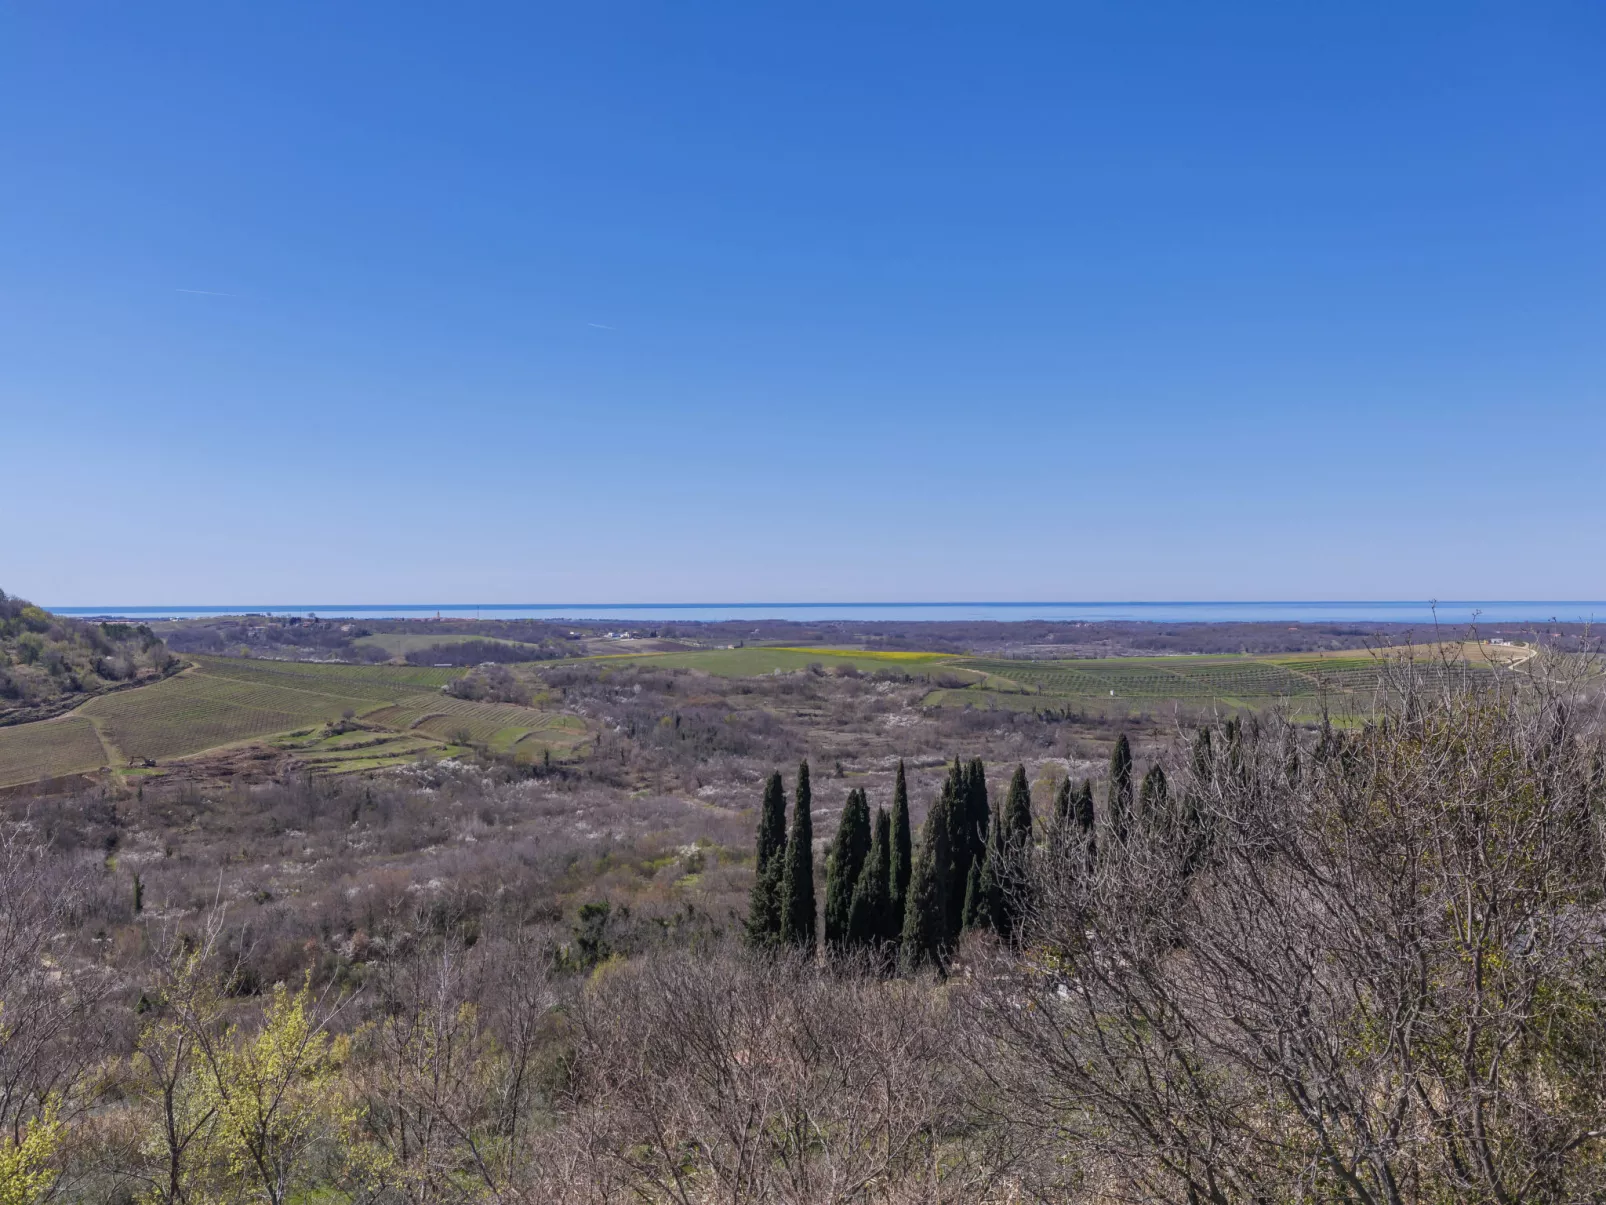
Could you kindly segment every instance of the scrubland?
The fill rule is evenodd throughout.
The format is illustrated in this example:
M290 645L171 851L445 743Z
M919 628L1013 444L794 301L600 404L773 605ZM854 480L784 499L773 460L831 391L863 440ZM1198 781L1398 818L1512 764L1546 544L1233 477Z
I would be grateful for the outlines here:
M1598 679L1585 661L1547 654L1519 671L1393 662L1369 712L1306 725L1280 712L1151 718L923 707L926 681L854 670L739 678L647 665L550 665L532 681L590 724L597 746L579 761L525 763L490 751L365 774L153 779L9 801L0 879L0 1195L10 1201L1137 1201L1594 1201L1606 1192L1606 845ZM899 760L906 766L921 873L957 754L983 759L995 812L1016 764L1031 801L1027 841L994 847L1008 927L969 921L919 966L878 951L753 941L748 923L757 804L770 771L811 765L818 899L831 879L824 855L850 790L886 805ZM1055 802L1087 778L1090 824ZM1118 730L1130 739L1130 769L1103 771Z

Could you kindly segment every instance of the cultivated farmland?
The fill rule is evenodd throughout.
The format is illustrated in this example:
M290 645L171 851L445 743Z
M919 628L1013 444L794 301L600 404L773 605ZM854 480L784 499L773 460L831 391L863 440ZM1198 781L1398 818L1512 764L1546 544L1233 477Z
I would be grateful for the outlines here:
M268 662L202 657L193 670L152 686L95 699L79 712L94 721L114 753L123 757L169 758L197 753L215 747L340 718L348 709L358 715L431 690L454 676L451 671L418 668L364 667L295 662Z
M235 744L268 740L312 768L338 772L393 764L429 752L450 753L461 740L525 759L572 756L589 732L580 718L511 704L467 701L443 693L440 688L463 673L456 669L267 661L199 656L187 671L147 687L97 697L67 718L0 729L0 787L123 764L130 759L166 760L186 757ZM348 717L356 729L331 736L322 726Z
M0 728L0 788L18 785L43 779L97 770L106 763L106 754L90 722L77 716Z
M544 651L541 645L469 634L432 634L390 633L386 632L357 638L352 642L354 647L361 648L369 647L380 649L393 658L404 657L409 654L433 647L480 641L530 649L532 658L541 655Z
M952 655L926 652L887 652L867 650L760 646L700 650L666 653L629 654L595 658L590 660L623 664L637 664L700 670L725 677L749 677L778 672L802 670L816 663L826 667L851 666L863 672L890 671L917 674L931 671L956 661Z

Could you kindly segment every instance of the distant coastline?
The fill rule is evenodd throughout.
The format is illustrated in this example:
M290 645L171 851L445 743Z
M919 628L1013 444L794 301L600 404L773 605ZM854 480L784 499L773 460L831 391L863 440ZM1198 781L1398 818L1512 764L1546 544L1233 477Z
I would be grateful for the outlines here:
M315 615L325 618L449 618L719 622L759 619L820 623L833 621L1162 622L1254 622L1431 624L1589 622L1606 617L1606 601L1480 600L1364 600L1360 601L1276 601L948 602L488 604L329 604L122 606L49 606L52 611L69 616L151 620L246 614Z

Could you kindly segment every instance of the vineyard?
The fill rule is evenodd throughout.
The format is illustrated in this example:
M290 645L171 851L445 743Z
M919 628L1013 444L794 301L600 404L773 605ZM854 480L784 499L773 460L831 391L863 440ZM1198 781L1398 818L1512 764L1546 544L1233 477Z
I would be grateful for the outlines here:
M443 696L407 700L364 716L367 723L410 732L421 732L452 742L465 735L472 743L485 744L501 753L516 745L568 750L585 738L585 726L579 718L510 704L474 702Z
M202 657L195 669L147 688L97 698L79 712L95 721L113 751L123 757L164 758L182 756L315 723L339 719L348 710L359 716L395 701L416 696L453 677L451 671L411 668L341 666L291 662L264 662Z
M43 779L96 770L104 764L106 755L91 723L83 718L68 718L0 728L0 789Z
M279 662L199 656L186 672L146 687L93 698L70 718L0 729L0 788L131 761L181 758L240 743L268 740L314 769L341 772L398 763L428 752L450 752L463 741L532 760L547 754L570 757L588 735L584 722L575 717L507 704L471 702L447 696L439 689L463 671L429 667ZM350 717L360 728L332 737L320 727Z
M1257 707L1279 700L1358 699L1378 689L1387 671L1387 660L1369 653L1344 656L1220 656L1093 659L1063 662L970 658L951 662L952 668L979 671L988 677L971 690L937 690L928 700L929 705L962 705L988 699L991 705L1021 706L1027 698L1121 701L1144 705L1166 700ZM1439 684L1447 675L1486 670L1478 661L1424 659L1413 662L1413 674L1425 684ZM1005 703L1002 696L1017 696Z

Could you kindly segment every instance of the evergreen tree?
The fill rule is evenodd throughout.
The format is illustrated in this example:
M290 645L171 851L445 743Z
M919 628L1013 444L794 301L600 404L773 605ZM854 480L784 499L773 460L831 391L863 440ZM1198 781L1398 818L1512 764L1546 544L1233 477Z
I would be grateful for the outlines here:
M1002 812L994 818L989 851L982 876L987 908L994 928L1005 941L1014 941L1022 903L1020 895L1027 882L1024 863L1032 849L1033 827L1030 791L1023 766L1016 766Z
M1156 826L1164 825L1168 819L1168 782L1162 767L1157 763L1144 775L1139 792L1139 814L1145 823Z
M815 949L817 938L817 916L815 903L811 798L808 764L804 760L799 767L793 819L783 858L784 864L780 890L781 912L780 939L782 943L810 954Z
M1007 932L1008 919L1006 915L1008 903L1004 891L1004 877L1007 865L1006 834L999 815L995 813L992 818L985 853L975 864L975 902L973 908L967 905L967 928L989 928L1001 933Z
M963 930L968 931L991 927L991 918L987 910L982 881L982 868L986 858L973 860L967 881L963 909Z
M942 970L948 946L946 909L952 890L948 878L953 864L948 842L947 791L934 804L924 824L922 842L914 863L906 902L899 960L906 971L915 971L928 966Z
M1002 824L1006 845L1024 848L1030 845L1033 835L1033 822L1030 791L1024 767L1018 764L1011 779L1002 816Z
M1111 756L1107 788L1107 810L1109 827L1116 841L1124 841L1133 803L1132 759L1129 741L1125 733L1120 733Z
M970 842L969 857L973 860L984 857L989 831L993 818L985 777L985 768L981 758L974 758L969 765L967 787L968 805L968 835Z
M872 840L870 816L865 792L857 788L849 792L826 866L826 894L824 914L824 938L828 952L841 953L846 948L853 895L860 878Z
M756 947L772 946L780 937L780 885L786 841L785 795L781 775L775 771L767 781L761 807L757 836L754 885L751 893L748 938Z
M1068 775L1060 784L1055 797L1053 817L1056 825L1061 831L1067 830L1072 820L1075 795Z
M972 865L984 857L991 814L986 786L984 765L978 757L966 764L956 757L944 786L948 827L948 844L951 861L947 876L949 897L945 907L948 945L956 940L964 925L964 893L969 882Z
M893 808L891 821L889 926L894 941L901 937L912 870L912 833L904 764L900 758L896 775Z
M898 936L891 925L891 819L885 808L877 808L870 848L858 881L854 889L849 911L847 945L851 948L881 951Z

